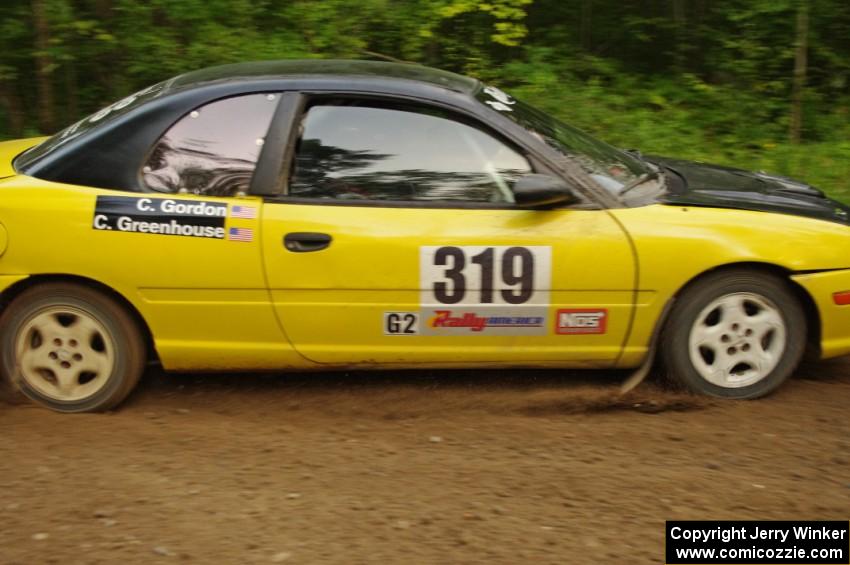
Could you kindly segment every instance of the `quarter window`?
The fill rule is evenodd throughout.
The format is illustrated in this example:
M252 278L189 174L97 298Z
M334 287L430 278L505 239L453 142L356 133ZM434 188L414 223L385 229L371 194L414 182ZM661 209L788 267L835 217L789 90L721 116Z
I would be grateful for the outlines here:
M277 94L264 93L247 95L219 100L194 110L177 122L157 143L142 170L142 178L146 187L152 190L169 193L187 193L214 196L230 196L247 191L268 129L279 98Z
M513 203L512 183L520 176L532 171L529 162L516 151L486 132L457 120L437 109L419 110L349 105L323 105L311 107L303 121L289 193L293 196L343 200L450 201Z

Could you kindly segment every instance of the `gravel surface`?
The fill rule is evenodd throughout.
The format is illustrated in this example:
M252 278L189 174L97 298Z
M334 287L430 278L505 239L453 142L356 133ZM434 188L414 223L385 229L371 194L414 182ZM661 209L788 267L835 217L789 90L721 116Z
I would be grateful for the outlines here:
M850 519L850 360L806 366L777 395L753 402L713 401L668 391L647 382L625 397L617 394L620 373L533 371L378 372L270 375L149 375L122 409L108 414L64 416L27 404L0 402L0 563L381 563L662 563L665 519Z

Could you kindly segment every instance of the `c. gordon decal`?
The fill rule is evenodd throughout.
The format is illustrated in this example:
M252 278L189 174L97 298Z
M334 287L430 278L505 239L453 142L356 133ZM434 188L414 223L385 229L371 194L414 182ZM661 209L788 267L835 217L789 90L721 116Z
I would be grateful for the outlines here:
M115 196L97 196L92 228L98 230L220 239L225 239L225 221L227 214L227 205L223 203L203 201Z
M607 330L607 321L608 313L607 309L562 309L557 311L555 330L557 334L565 335L590 334L605 334Z

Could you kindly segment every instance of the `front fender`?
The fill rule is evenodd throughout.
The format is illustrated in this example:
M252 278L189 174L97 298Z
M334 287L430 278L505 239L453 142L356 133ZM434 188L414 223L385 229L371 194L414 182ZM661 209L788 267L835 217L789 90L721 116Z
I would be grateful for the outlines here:
M823 315L830 320L828 329L824 321L824 356L834 356L850 351L850 337L845 342L839 330L843 314L832 313L830 288L841 285L840 278L823 277L836 282L820 283L820 279L807 280L805 273L850 270L850 227L837 223L790 215L742 210L656 205L611 211L631 238L639 270L632 330L625 344L619 367L636 367L646 355L652 333L659 321L664 305L691 281L710 270L740 264L760 264L791 274L798 274L804 278L796 281L810 293L819 292L819 296L811 295Z

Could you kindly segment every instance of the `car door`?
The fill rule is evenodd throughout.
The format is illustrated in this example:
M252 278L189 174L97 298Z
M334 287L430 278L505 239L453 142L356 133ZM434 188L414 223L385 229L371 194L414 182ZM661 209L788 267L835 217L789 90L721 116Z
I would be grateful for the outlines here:
M618 223L604 210L576 209L526 210L515 207L511 186L517 178L534 170L526 154L472 118L431 106L398 100L315 99L302 114L287 197L266 200L263 217L262 242L268 282L276 312L291 342L302 355L316 362L335 364L399 363L403 364L524 363L609 364L618 358L631 320L635 269L629 241Z

